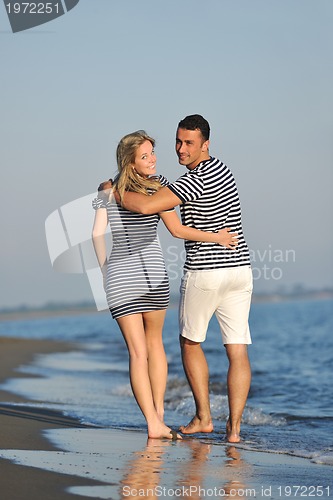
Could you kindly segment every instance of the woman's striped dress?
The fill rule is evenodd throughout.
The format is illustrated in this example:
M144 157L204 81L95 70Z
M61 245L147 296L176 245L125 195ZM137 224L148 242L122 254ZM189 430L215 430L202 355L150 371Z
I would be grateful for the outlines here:
M159 214L149 215L138 214L126 210L117 204L113 196L110 201L98 197L93 200L93 209L106 208L112 236L112 248L107 267L106 292L108 305L113 318L117 318L131 314L164 309L168 308L169 298L169 282L162 253L157 234L157 225L160 219ZM162 176L158 176L161 184L166 186L167 180Z

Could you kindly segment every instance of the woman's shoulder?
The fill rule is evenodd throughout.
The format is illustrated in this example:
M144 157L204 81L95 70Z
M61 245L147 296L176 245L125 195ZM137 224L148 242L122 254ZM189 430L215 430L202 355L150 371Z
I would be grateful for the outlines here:
M169 185L169 181L168 180L164 175L161 174L157 176L158 179L160 183L163 187Z

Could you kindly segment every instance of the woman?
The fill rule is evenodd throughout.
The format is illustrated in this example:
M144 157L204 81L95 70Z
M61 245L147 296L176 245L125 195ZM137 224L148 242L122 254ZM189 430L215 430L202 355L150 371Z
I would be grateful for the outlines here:
M157 237L157 226L160 217L173 236L189 240L214 242L234 249L237 245L237 237L226 228L216 233L206 232L182 225L175 211L171 210L152 215L144 215L127 211L117 202L112 194L111 184L104 183L104 189L109 187L92 202L96 211L93 232L93 244L103 276L108 303L112 316L118 323L129 352L129 361L130 381L134 396L147 422L149 438L161 438L176 439L181 437L164 423L164 396L167 378L167 363L162 338L162 331L169 300L169 283L162 252ZM122 138L117 147L118 174L114 182L113 189L118 191L121 203L125 191L139 192L149 195L167 184L167 180L162 176L156 176L156 157L154 151L155 141L143 131L137 131ZM110 224L113 242L111 254L107 260L105 237L108 222Z

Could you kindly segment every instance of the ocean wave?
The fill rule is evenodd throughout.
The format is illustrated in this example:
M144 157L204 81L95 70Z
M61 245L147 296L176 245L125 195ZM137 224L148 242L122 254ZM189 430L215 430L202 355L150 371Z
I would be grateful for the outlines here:
M249 406L244 409L242 423L253 426L275 426L273 427L283 426L287 424L286 418L276 415L265 414L261 409L255 408ZM187 392L187 394L183 394L180 402L178 398L170 399L166 407L170 410L189 416L193 416L195 413L195 404L191 393ZM210 394L210 406L213 419L220 421L226 421L229 415L228 399L226 395L214 395Z
M124 383L126 384L121 384L112 388L110 391L110 394L117 396L133 397L133 394L130 383Z
M249 451L255 452L266 453L277 455L283 455L305 459L309 460L314 463L318 464L323 465L333 466L333 450L329 451L321 450L314 452L309 452L305 450L299 449L280 448L272 446L266 446L262 443L253 443L253 441L248 441L246 440L242 442L235 445L235 447ZM218 442L213 444L219 444Z
M318 464L327 465L333 466L333 451L325 453L321 453L312 457L311 456L311 461Z
M287 425L287 420L282 416L266 414L260 409L256 408L246 407L243 413L243 423L253 426L263 426L267 425L277 427L283 426Z

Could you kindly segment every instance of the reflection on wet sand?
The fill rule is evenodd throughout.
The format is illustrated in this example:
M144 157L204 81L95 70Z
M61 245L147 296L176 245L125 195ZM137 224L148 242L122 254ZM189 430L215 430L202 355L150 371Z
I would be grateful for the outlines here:
M146 448L144 450L135 452L127 464L128 472L120 482L121 492L121 498L129 498L133 499L140 498L154 499L159 496L160 474L164 464L163 457L165 450L171 443L165 440L148 439Z
M246 475L249 479L250 475L250 465L242 459L241 451L234 446L228 446L226 449L226 455L227 459L224 465L224 479L228 481L223 486L226 496L230 496L235 499L244 498L244 493L247 492L246 496L248 496L249 489L244 482Z
M251 467L242 457L242 450L234 446L219 445L191 438L186 438L181 441L175 442L164 440L149 439L144 450L133 453L126 465L126 473L120 482L121 498L129 498L133 499L140 498L153 499L170 496L189 497L194 500L216 497L231 497L236 499L243 498L250 490L247 484L251 477ZM177 453L171 447L177 446ZM175 454L177 463L175 468ZM172 468L173 474L169 474Z
M179 470L179 476L177 481L177 485L183 488L184 492L188 491L191 498L195 500L203 497L203 492L206 476L207 478L209 464L208 457L211 451L212 444L207 444L191 438L192 439L184 440L184 443L188 448L190 452L190 456L184 460Z

